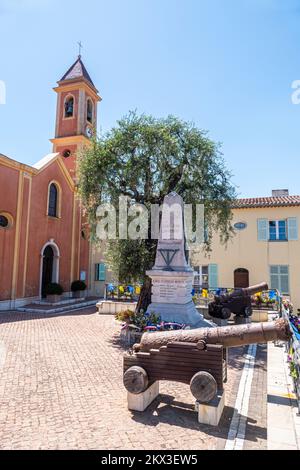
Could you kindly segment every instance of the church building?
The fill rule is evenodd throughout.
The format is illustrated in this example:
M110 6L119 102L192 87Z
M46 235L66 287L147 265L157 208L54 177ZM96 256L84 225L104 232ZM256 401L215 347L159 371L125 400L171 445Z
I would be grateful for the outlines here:
M76 61L60 80L54 90L57 94L57 104L55 136L51 141L53 145L53 153L46 156L33 166L26 165L0 154L0 310L13 309L44 298L46 286L52 282L59 283L63 288L66 296L70 293L71 283L75 280L84 280L89 287L94 274L94 267L91 262L92 251L88 238L88 226L82 215L76 185L76 156L81 147L88 145L97 125L97 106L101 98L79 55Z

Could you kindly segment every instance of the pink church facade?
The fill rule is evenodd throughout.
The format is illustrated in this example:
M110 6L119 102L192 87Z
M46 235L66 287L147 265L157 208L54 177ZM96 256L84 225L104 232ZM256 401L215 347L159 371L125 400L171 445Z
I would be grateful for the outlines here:
M101 98L82 62L80 56L54 89L57 94L57 105L55 137L51 141L53 145L53 153L45 157L33 166L26 165L0 154L0 310L13 309L44 298L47 283L54 282L61 284L68 297L71 285L74 280L84 279L89 289L91 281L91 248L88 238L88 226L82 214L76 186L77 151L83 146L88 145L97 121L97 105Z

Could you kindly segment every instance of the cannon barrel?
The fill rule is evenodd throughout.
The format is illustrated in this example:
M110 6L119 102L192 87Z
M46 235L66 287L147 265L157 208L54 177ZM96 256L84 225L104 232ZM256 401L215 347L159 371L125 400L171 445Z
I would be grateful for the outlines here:
M145 352L162 347L174 342L197 343L202 347L203 343L208 344L221 344L225 347L236 347L249 344L264 343L277 340L288 341L291 336L289 325L285 319L280 319L273 322L269 322L222 327L210 328L203 328L152 333L144 333L139 344L134 345L133 349L137 352L140 351Z
M220 318L225 319L229 318L232 313L236 315L241 316L248 317L252 315L251 295L268 289L268 285L264 282L247 288L239 288L230 293L223 294L219 295L215 295L214 300L208 303L209 312L210 316L214 318Z
M264 282L247 288L236 288L233 292L219 295L220 296L216 296L216 299L222 302L223 301L227 301L236 297L250 297L255 294L263 291L268 290L268 284Z
M268 290L269 288L267 283L264 282L247 288L243 288L241 289L243 293L244 296L251 296L257 293Z

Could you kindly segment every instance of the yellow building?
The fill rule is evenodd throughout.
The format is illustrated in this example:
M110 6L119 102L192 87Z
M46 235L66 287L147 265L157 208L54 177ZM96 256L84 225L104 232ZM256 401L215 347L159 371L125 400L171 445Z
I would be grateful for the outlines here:
M100 244L92 245L91 250L90 262L91 280L91 294L100 298L103 298L105 295L106 285L113 282L113 273L109 269L106 263L105 258L105 242L100 242Z
M218 233L213 235L212 252L206 256L202 251L194 252L191 258L200 286L213 288L220 287L244 287L266 281L271 289L277 289L284 295L289 297L296 308L300 308L300 241L298 235L298 221L300 217L300 196L289 196L288 190L277 190L272 192L272 197L268 197L237 200L233 207L233 224L235 231L235 235L228 243L226 247L220 244Z

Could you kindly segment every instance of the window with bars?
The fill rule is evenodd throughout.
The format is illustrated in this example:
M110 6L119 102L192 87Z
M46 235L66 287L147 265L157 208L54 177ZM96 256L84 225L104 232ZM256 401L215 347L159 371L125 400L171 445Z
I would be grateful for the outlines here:
M270 285L271 289L276 289L282 294L288 295L289 293L289 266L287 265L271 265L270 268Z

